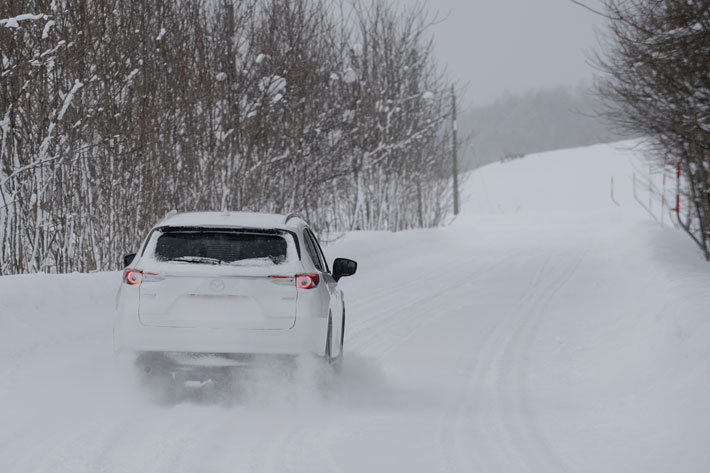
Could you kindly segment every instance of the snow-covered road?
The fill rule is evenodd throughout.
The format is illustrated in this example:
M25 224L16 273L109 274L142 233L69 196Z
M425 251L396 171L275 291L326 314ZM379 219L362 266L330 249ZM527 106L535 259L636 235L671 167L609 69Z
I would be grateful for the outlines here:
M173 406L156 404L134 380L129 367L114 362L111 347L112 304L119 273L54 276L43 275L0 277L0 472L518 472L704 472L710 464L710 272L687 237L672 229L651 223L630 197L631 155L607 145L538 155L477 170L466 183L466 204L461 216L448 228L397 233L354 232L328 248L329 258L344 256L359 260L359 275L342 281L348 302L347 355L341 374L332 378L307 362L300 363L293 377L284 377L265 367L250 374L230 391L198 390ZM609 175L616 176L618 208L609 199Z

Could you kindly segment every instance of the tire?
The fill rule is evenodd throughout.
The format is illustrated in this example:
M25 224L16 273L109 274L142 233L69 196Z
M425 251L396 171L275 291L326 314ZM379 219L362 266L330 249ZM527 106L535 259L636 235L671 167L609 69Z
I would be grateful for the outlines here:
M344 346L345 324L345 314L343 309L343 311L341 327L340 350L337 357L331 360L331 364L335 373L340 375L342 368L344 353Z
M328 363L332 363L334 359L332 355L332 318L329 314L326 340L324 358Z
M339 375L342 369L343 353L343 338L341 338L340 345L340 351L337 356L334 357L332 353L333 331L332 316L329 316L328 322L326 342L325 353L323 359L331 370L329 370L332 374ZM344 335L344 325L341 329L341 336Z
M180 402L180 396L182 387L181 383L177 380L173 372L167 364L161 353L143 352L138 355L134 363L140 383L147 393L150 399L158 405L173 406Z
M339 358L342 359L344 352L344 346L345 324L345 309L343 306L343 310L341 328L340 349Z

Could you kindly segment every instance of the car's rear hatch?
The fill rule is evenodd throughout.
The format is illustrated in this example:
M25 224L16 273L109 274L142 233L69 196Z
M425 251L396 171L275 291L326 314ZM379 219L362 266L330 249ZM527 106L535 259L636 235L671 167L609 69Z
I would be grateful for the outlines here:
M140 287L139 315L142 324L153 326L240 329L289 329L295 324L297 289L293 278L273 276L293 276L298 266L292 236L286 233L219 229L182 229L164 229L152 238L147 249L149 255L143 263L143 276Z

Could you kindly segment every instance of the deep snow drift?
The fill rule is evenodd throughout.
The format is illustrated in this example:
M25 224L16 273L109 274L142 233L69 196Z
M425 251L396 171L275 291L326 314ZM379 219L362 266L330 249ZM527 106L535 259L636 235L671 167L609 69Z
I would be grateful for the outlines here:
M631 196L631 174L646 167L638 154L621 149L628 143L545 153L478 169L466 183L463 213L447 228L397 233L355 232L327 248L328 257L345 256L359 260L359 274L342 282L348 304L346 359L341 375L333 376L306 360L287 375L271 366L257 366L231 389L189 388L174 404L158 403L138 382L129 365L114 361L111 344L113 304L120 273L13 276L0 279L0 471L117 472L151 471L360 472L366 471L555 472L703 472L710 463L710 355L710 269L685 234L652 221ZM611 175L615 177L617 207L609 197Z

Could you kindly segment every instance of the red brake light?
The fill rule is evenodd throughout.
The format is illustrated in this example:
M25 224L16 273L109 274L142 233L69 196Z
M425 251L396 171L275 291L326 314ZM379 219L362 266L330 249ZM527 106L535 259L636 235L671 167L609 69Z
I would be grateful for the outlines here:
M315 274L304 274L296 276L296 283L299 288L306 289L310 289L314 288L318 285L319 281L319 276Z
M141 271L136 270L126 269L123 275L123 279L126 284L132 285L136 285L140 283L142 275Z

